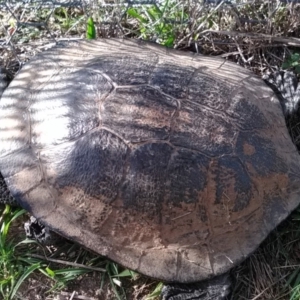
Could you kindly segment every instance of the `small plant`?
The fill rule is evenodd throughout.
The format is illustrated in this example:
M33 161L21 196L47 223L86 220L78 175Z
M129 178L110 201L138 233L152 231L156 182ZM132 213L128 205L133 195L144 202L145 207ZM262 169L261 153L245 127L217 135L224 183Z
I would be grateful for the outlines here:
M92 272L92 270L88 270L84 268L66 268L54 270L49 267L47 267L44 269L39 270L46 276L54 280L55 284L52 287L48 292L49 293L56 290L60 290L67 286L67 284L71 281L75 280L79 275L85 274L89 272Z
M74 20L70 17L66 8L62 7L63 8L56 9L55 13L54 15L57 20L60 24L63 29L68 30L72 25L73 22L74 24Z
M300 74L300 53L294 52L296 53L291 54L282 65L283 70L284 69L287 69L294 68L297 74Z
M39 244L35 241L27 239L17 240L16 234L12 233L11 226L16 220L26 212L23 208L12 209L10 206L6 205L0 217L0 299L6 300L10 300L15 298L21 285L33 272L37 271L41 272L44 276L50 278L53 283L50 288L46 293L56 292L67 286L69 282L74 280L79 276L93 271L104 272L102 279L99 283L99 287L102 288L107 278L116 299L127 299L123 287L122 278L128 278L134 281L138 276L138 274L128 269L121 268L117 264L102 258L98 256L92 255L89 251L81 249L79 245L65 243L54 252L50 257L64 257L64 260L47 257L36 253L43 253L42 246L36 247ZM63 268L57 268L58 263L67 266ZM76 256L76 260L82 263L72 262Z
M163 285L162 281L161 283L160 281L156 286L154 290L146 297L146 300L151 300L158 299L160 297Z
M11 225L13 221L25 213L25 210L21 209L12 210L7 204L2 213L0 221L0 290L0 294L4 300L13 299L22 283L32 272L41 267L39 262L32 263L28 265L28 258L24 257L21 253L25 254L27 251L19 253L18 249L27 242L23 241L15 244L14 240L9 238L8 233Z
M95 39L96 37L96 32L94 22L92 17L89 17L87 21L86 38L89 39Z
M51 18L50 19L51 24L49 24L49 26L55 28L59 28L62 33L69 34L76 34L80 31L81 25L85 25L84 24L85 17L80 10L73 9L68 9L64 7L56 8Z
M159 43L165 46L169 47L173 47L175 42L177 27L183 23L183 19L186 18L186 15L182 9L177 3L173 2L172 4L170 0L166 0L162 6L154 5L140 9L132 7L127 10L127 15L132 18L136 20L138 24L136 29L141 38L148 40L154 40Z
M300 293L300 269L299 267L295 269L293 273L289 276L287 281L286 284L287 287L290 286L292 287L290 298L290 300L294 300L299 299Z
M110 284L115 295L118 300L126 299L126 296L124 288L123 289L121 278L127 277L128 278L134 280L138 277L138 274L128 269L121 271L120 267L115 263L113 262L107 261L106 264L106 270L107 270L106 274L108 275ZM101 283L101 287L102 287L104 283L105 278L104 275Z
M37 245L38 243L32 240L26 239L19 242L16 241L9 232L12 223L26 212L24 209L12 209L7 204L0 219L1 228L0 231L0 298L6 300L14 299L21 285L26 279L30 275L37 270L53 280L54 284L48 292L55 290L59 290L66 286L67 282L76 279L79 275L92 271L85 268L69 268L52 270L48 265L49 263L41 257L35 257L33 252L36 251L27 244L33 244Z

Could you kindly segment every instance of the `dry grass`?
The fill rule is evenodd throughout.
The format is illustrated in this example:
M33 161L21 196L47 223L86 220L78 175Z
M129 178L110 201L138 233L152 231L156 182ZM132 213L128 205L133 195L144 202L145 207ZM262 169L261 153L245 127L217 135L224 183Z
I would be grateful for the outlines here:
M295 294L295 299L299 299L300 295L297 291L297 287L299 284L299 275L300 241L299 239L300 235L299 208L266 239L260 247L242 264L233 270L233 275L235 278L234 291L231 299L270 299L275 300L292 299L293 294Z
M218 55L237 63L261 76L267 72L272 72L280 68L285 60L294 52L300 51L300 25L300 4L284 4L280 1L238 1L235 6L222 3L216 6L204 6L201 1L185 0L160 1L163 4L138 6L118 5L105 6L103 1L91 0L87 6L58 6L44 5L38 6L34 4L26 6L22 4L0 7L0 66L4 66L9 72L12 78L30 57L47 48L48 44L58 40L84 37L87 17L92 16L95 21L98 37L118 37L141 38L157 42L186 51L192 51L210 55ZM284 224L280 225L251 257L231 272L234 280L232 300L241 299L300 299L300 253L299 228L300 212L296 211ZM59 295L47 294L48 299L63 299L70 296L77 290L78 295L73 295L74 299L79 296L101 299L115 299L114 291L109 284L104 285L102 293L97 294L99 286L88 286L87 282L101 282L101 275L94 273L82 276ZM141 276L137 281L129 280L124 281L127 299L141 299L155 288L156 282ZM39 299L47 299L42 295L53 284L51 280L40 281L40 277L35 273L20 290L24 299L32 299L33 295ZM293 129L294 139L299 138L300 128L293 123L288 126ZM113 4L115 1L107 1L106 4Z

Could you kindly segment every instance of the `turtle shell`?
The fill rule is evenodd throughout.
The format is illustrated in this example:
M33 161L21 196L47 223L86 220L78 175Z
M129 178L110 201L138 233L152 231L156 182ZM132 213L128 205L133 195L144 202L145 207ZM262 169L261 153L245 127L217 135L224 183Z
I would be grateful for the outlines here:
M169 281L193 282L225 272L249 255L278 224L300 203L300 159L288 133L280 104L271 89L249 71L224 60L171 50L153 44L135 41L108 40L84 41L61 44L36 56L22 70L6 90L0 102L0 169L12 194L20 204L56 232L125 266L149 276Z

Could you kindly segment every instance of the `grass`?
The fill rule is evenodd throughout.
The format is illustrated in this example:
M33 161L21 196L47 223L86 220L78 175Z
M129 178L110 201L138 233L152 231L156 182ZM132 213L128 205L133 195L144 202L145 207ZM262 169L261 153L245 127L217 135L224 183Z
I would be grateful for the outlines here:
M288 219L271 233L271 234L255 252L242 264L233 270L235 280L234 291L232 299L238 299L239 295L243 295L244 299L272 299L276 300L283 299L300 299L299 289L300 281L300 270L299 266L300 250L300 208L297 208Z
M4 300L14 298L22 282L34 271L41 268L40 262L27 257L26 258L27 247L23 247L30 241L23 241L17 242L8 235L12 222L26 212L22 209L17 209L13 211L7 204L2 213L0 227L0 293Z
M180 28L184 23L187 19L187 15L184 11L182 6L177 5L176 1L167 0L162 7L155 5L147 7L141 10L136 8L132 7L127 10L127 17L131 18L137 22L132 22L132 30L136 36L145 40L152 40L167 47L173 47L175 42L176 35L176 31L180 31Z
M300 5L285 5L277 1L236 1L236 6L221 3L216 6L203 6L200 1L164 0L156 4L139 6L115 5L102 6L91 0L88 6L55 7L30 5L22 6L0 7L0 38L6 41L0 49L0 65L5 66L13 75L35 53L44 49L43 46L53 39L80 37L85 37L87 20L93 20L95 27L89 34L93 37L117 37L140 38L157 42L166 46L211 55L218 55L250 69L258 75L281 67L294 70L299 73L299 42L294 40L289 45L289 39L300 36ZM26 297L26 288L31 289L38 281L42 279L42 288L34 293L44 293L50 300L52 295L77 289L85 278L95 278L96 285L92 288L101 290L112 299L146 299L155 299L160 295L161 284L134 273L66 241L62 243L48 248L18 236L22 231L18 225L24 216L24 211L11 209L7 207L1 212L1 223L0 292L4 300L16 296ZM250 258L232 271L234 282L232 299L300 299L300 240L300 208L291 215L289 219L277 228ZM96 271L97 268L104 268L105 272ZM40 258L46 256L53 261ZM83 265L93 268L87 270ZM299 128L293 132L300 133ZM285 37L284 43L280 38ZM67 262L75 264L70 266Z
M0 259L0 293L4 300L12 299L16 296L22 297L23 289L19 290L23 285L29 286L28 277L39 272L38 278L42 282L46 282L49 287L43 290L44 294L48 296L47 300L66 289L68 285L84 275L97 272L101 275L97 279L96 286L107 293L108 288L113 299L143 299L141 298L132 298L128 293L129 285L136 285L134 292L146 299L158 299L163 284L149 280L130 270L123 268L112 262L93 254L77 245L64 240L60 240L52 245L51 251L36 242L24 239L23 229L19 227L24 219L25 210L19 209L12 209L7 205L1 214ZM231 272L234 280L232 300L239 299L241 294L246 299L254 299L260 294L259 299L300 299L300 267L299 263L300 255L300 207L281 225L274 231L255 253L243 263Z
M283 69L294 69L297 74L300 74L300 53L298 52L294 52L289 55L283 63L282 66Z
M25 233L22 227L20 227L24 220L25 210L19 208L13 209L7 205L2 210L0 224L1 228L0 235L0 299L8 300L23 297L24 291L19 291L22 285L28 286L28 277L34 273L41 273L38 276L40 282L45 282L49 287L42 292L49 297L52 295L58 294L71 282L90 273L98 272L100 275L95 285L100 290L106 288L111 290L112 299L126 299L126 294L123 287L124 281L133 282L139 279L139 275L130 270L122 268L116 264L112 262L93 254L77 245L60 238L53 244L46 247L37 243L36 241L25 239Z

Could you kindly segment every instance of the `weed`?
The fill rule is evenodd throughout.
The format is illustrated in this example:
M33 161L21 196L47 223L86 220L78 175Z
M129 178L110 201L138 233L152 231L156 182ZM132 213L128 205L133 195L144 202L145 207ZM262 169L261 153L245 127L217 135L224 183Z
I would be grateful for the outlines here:
M7 204L1 215L0 242L0 292L4 300L5 299L12 299L15 295L18 289L24 280L35 270L40 268L40 262L33 263L30 261L24 261L24 257L20 255L19 249L25 242L14 243L13 238L9 238L8 233L12 222L20 216L25 213L25 210L21 209L12 210Z
M151 300L156 299L160 297L163 285L162 281L161 283L160 281L156 286L154 290L146 297L146 300Z
M147 40L155 40L156 42L168 47L173 47L175 41L177 28L184 23L187 17L187 15L184 11L183 7L176 2L171 0L167 0L161 5L153 5L146 8L142 8L140 9L132 7L127 10L127 15L132 18L136 20L138 24L136 24L135 29L136 34L141 38Z
M300 74L300 53L296 52L294 52L288 57L282 65L282 68L285 69L289 69L294 68L297 74Z
M70 13L66 8L62 7L55 10L53 17L60 26L60 27L63 31L67 31L71 29L80 19L80 17L74 13Z
M58 269L54 270L49 267L47 261L42 258L38 258L34 257L35 248L28 246L31 244L38 245L38 243L32 240L24 239L18 242L14 236L9 233L10 228L14 221L26 212L23 208L11 209L11 206L6 205L1 217L0 242L0 294L4 300L13 299L17 293L22 283L35 271L39 271L54 281L54 284L50 291L62 289L70 280L73 280L80 275L92 271L83 267L79 268Z
M95 25L92 17L89 17L87 21L87 25L86 36L87 39L94 39L96 38L96 34Z
M126 277L132 280L136 280L138 276L138 274L128 269L122 270L119 265L113 262L107 261L106 264L106 270L107 270L106 274L107 274L113 291L115 295L118 300L126 299L126 294L124 289L122 285L122 281L121 278L125 278ZM103 282L102 280L101 286L103 286L105 278L103 276Z
M92 272L105 272L99 281L100 290L108 281L114 294L116 299L126 299L126 295L123 286L123 278L133 281L139 277L137 273L128 269L122 268L116 264L91 253L77 245L61 239L62 245L58 244L56 250L51 253L50 257L45 256L45 249L35 241L27 239L18 240L12 233L9 233L11 226L21 216L27 211L19 208L11 209L7 204L0 219L1 224L0 239L0 298L6 300L13 299L17 294L20 287L32 273L39 272L52 281L51 287L45 293L57 292L66 287L69 282L73 281L80 276ZM58 265L65 265L59 269ZM36 247L29 247L32 245ZM37 254L42 253L43 255Z

